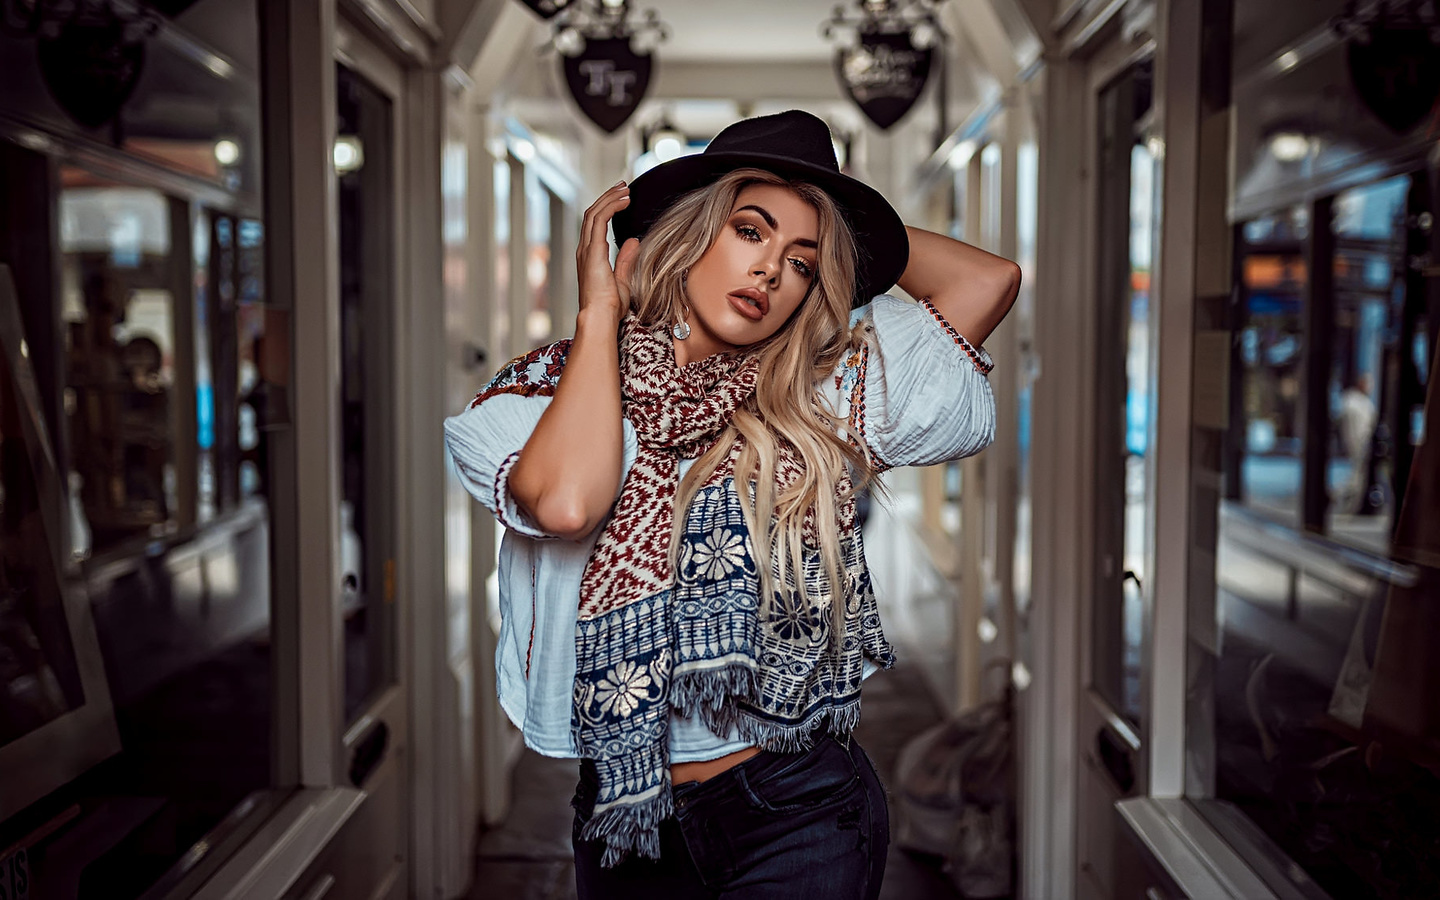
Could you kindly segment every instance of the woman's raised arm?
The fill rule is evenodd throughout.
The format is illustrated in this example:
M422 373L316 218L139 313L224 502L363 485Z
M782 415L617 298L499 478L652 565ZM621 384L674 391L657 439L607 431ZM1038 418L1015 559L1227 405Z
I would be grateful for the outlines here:
M554 396L522 450L509 477L510 491L519 507L545 532L576 541L591 533L608 513L618 493L623 463L623 445L618 344L618 325L629 307L629 285L640 243L632 239L622 247L612 271L605 229L615 213L629 204L629 188L623 181L602 194L584 215L577 254L580 294L575 336Z
M928 298L955 330L974 346L980 346L1004 318L1017 298L1022 271L1015 263L959 241L928 231L907 226L910 245L909 261L899 280L899 286L916 299Z

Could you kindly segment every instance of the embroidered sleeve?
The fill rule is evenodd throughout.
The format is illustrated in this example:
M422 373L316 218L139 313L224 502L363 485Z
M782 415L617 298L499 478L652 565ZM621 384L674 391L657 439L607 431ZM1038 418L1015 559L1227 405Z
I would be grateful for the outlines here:
M838 368L835 377L851 436L881 469L911 465L930 465L975 454L993 441L995 422L994 400L986 376L994 365L987 352L972 345L928 302L913 303L882 294L864 311L862 341Z
M492 397L502 394L516 394L527 397L540 396L553 396L573 341L565 339L530 352L507 363L483 390L479 392L469 406L474 408Z
M919 301L920 305L937 321L943 330L974 364L983 375L988 375L993 368L993 362L988 353L982 349L975 348L962 336L951 325L929 299L925 298Z
M519 509L508 489L509 474L554 393L571 344L568 340L542 347L507 363L484 389L480 391L463 412L445 421L445 441L459 478L469 493L495 514L503 527L532 538L550 538Z
M852 348L836 371L834 378L834 387L840 394L846 414L847 437L850 443L863 451L877 471L885 471L891 467L875 450L867 437L866 400L865 391L869 366L873 328L867 315L864 330L867 338Z

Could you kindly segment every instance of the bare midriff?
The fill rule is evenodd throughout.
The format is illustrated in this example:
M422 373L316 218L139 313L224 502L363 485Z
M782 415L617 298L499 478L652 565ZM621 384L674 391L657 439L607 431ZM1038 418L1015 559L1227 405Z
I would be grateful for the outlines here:
M755 756L760 752L760 748L752 746L712 760L694 762L678 763L671 766L671 783L676 785L688 782L703 782L718 775Z

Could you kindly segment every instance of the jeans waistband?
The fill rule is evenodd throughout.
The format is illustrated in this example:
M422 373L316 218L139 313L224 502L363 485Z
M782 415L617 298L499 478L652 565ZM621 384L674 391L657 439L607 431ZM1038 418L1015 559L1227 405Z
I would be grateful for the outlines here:
M702 782L685 782L671 787L677 805L683 797L687 805L707 797L723 794L734 789L741 769L751 781L764 780L793 766L802 764L809 758L831 744L848 745L849 737L838 738L828 733L816 739L813 747L803 751L788 753L762 749L758 754ZM581 758L579 775L580 783L586 794L593 797L598 791L598 771L593 760Z

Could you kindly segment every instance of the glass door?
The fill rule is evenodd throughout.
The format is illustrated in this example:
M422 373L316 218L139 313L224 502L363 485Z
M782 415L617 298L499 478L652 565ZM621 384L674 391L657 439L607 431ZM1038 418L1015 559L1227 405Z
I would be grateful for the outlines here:
M393 468L391 387L394 383L390 319L396 301L393 102L389 96L351 67L336 65L337 127L335 167L338 180L340 289L342 498L340 511L346 722L353 722L383 690L396 682L396 638L393 507L390 501Z
M1095 553L1094 598L1091 626L1091 687L1118 718L1137 731L1141 720L1141 654L1143 639L1143 588L1146 575L1146 474L1149 426L1150 328L1150 292L1156 163L1140 129L1151 103L1152 65L1147 61L1130 69L1102 91L1100 98L1098 314L1096 356ZM1116 775L1121 785L1134 778Z
M1146 616L1150 517L1153 503L1150 455L1152 359L1151 272L1157 220L1157 160L1146 138L1152 98L1153 64L1148 58L1109 70L1115 74L1098 84L1094 97L1095 221L1094 252L1091 428L1090 568L1083 619L1082 681L1077 718L1078 897L1137 898L1145 896L1147 881L1143 864L1120 831L1114 803L1145 790L1143 657L1146 646Z

